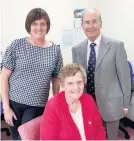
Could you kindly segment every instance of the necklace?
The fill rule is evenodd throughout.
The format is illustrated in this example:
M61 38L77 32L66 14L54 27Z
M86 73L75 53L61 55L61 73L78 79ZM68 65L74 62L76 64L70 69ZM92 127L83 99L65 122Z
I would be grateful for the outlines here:
M69 109L71 112L76 114L76 113L80 107L80 102L78 101L79 102L75 102L70 105L69 104Z

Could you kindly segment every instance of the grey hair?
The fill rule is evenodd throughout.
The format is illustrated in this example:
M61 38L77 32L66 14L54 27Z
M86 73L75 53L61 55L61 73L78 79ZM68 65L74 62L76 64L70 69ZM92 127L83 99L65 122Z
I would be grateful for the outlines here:
M82 12L82 16L81 20L83 23L83 18L85 13L88 12L96 12L96 13L98 16L101 23L102 23L101 13L100 13L98 9L94 8L89 8L91 9L86 9Z
M64 80L66 77L75 76L77 72L81 72L81 73L83 77L84 82L86 85L87 81L87 77L86 73L84 69L81 65L74 63L70 63L72 64L68 64L62 67L60 73L58 77L60 80L64 81Z

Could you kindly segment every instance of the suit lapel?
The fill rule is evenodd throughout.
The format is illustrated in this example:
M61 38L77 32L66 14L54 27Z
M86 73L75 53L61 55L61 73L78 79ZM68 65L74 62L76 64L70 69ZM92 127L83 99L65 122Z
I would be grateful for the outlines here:
M110 45L109 41L103 36L102 36L99 49L98 54L98 55L96 63L96 70L97 68L101 62L105 55L109 49Z
M81 59L82 57L83 66L86 72L87 70L87 50L88 40L85 40L81 45L80 55L81 54L82 54Z

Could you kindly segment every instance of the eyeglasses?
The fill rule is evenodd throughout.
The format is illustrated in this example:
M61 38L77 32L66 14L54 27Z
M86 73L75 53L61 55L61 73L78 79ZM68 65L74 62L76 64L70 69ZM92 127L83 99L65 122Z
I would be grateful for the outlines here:
M93 20L91 21L83 21L82 24L84 25L88 25L89 27L90 24L93 25L99 24L101 22L98 20Z

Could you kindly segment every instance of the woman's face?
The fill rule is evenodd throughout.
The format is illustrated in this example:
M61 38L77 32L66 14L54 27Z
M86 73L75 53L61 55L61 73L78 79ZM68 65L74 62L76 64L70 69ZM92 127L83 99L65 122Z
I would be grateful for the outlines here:
M47 23L42 17L42 19L34 21L31 25L31 29L30 33L33 38L37 40L44 39L44 38L47 33Z
M78 100L83 93L84 89L84 82L83 77L81 73L82 72L77 72L75 76L66 77L63 83L65 83L63 85L64 91L65 89L65 94L73 100Z

